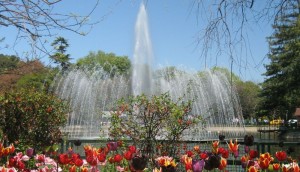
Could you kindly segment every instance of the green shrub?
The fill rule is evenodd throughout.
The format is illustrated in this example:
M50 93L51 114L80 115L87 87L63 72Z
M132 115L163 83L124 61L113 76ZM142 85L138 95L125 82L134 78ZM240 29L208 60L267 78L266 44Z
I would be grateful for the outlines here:
M0 100L0 130L2 130L4 136L8 142L16 144L25 145L33 147L37 150L42 150L46 147L50 145L54 144L60 141L62 136L60 129L66 122L67 118L68 109L66 103L59 99L54 95L43 92L37 92L34 90L20 90L12 92L6 93Z

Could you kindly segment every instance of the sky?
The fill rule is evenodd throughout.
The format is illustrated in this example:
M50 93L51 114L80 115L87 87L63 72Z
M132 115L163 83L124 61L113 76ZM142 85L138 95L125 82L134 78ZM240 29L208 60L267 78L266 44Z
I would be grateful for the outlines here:
M193 71L200 71L206 68L210 68L216 65L230 69L231 64L228 53L225 52L216 56L214 52L218 51L213 47L209 49L208 57L201 56L201 52L203 45L197 43L197 36L202 32L206 22L198 18L196 7L192 8L192 1L152 0L147 0L146 7L147 12L155 66L175 66ZM85 36L78 35L68 31L58 31L57 36L61 36L67 39L70 46L66 52L73 58L72 62L87 55L91 51L95 52L100 50L109 53L113 53L120 56L127 56L132 60L134 51L135 25L141 2L140 0L101 0L98 6L90 18L90 22L102 20L93 27L91 31ZM233 72L245 81L249 80L258 83L263 82L264 78L262 75L265 71L264 65L269 61L265 58L268 51L268 45L265 37L272 35L272 31L270 23L264 24L247 28L248 45L247 50L242 53L235 54L235 59L242 59L242 62L235 62L233 65ZM5 37L5 43L8 48L1 48L0 53L11 55L17 52L20 57L24 56L24 52L29 50L28 42L22 41L18 41L18 45L12 46L15 40L16 30L10 27L8 28L0 28L1 32L0 37ZM61 12L81 14L87 14L92 8L95 1L73 0L64 0L55 7L56 12ZM46 57L41 59L45 63L50 63L48 58ZM51 43L56 37L47 38L48 43Z

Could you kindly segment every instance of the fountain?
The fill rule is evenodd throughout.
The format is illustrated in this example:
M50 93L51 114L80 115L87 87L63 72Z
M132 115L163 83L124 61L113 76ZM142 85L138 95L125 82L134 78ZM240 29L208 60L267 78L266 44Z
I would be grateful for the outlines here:
M186 100L194 99L193 109L192 113L202 115L206 122L205 124L201 124L186 132L184 139L191 140L200 140L217 139L220 132L225 134L227 138L236 138L244 136L245 130L238 97L234 88L223 73L216 71L206 70L200 73L195 73L169 67L156 70L152 70L152 61L153 57L150 36L149 36L147 16L144 5L142 3L138 16L135 30L136 36L136 40L133 58L133 67L132 76L119 75L112 77L102 69L98 67L93 70L89 69L71 69L55 80L55 92L63 99L69 100L72 111L68 115L68 122L63 131L68 133L68 138L92 138L107 137L109 122L107 112L112 110L118 99L132 95L145 94L149 96L169 92L172 98L176 100L184 95Z

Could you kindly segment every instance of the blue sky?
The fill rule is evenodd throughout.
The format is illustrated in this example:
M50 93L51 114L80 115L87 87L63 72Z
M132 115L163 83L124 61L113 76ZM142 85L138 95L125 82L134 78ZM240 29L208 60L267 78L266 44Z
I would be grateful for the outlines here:
M168 65L180 66L186 69L201 71L206 67L210 68L216 65L224 67L230 68L230 63L229 56L225 52L217 56L215 54L215 49L211 48L205 64L205 60L201 55L201 49L202 45L197 45L196 40L198 34L205 25L205 21L197 20L195 8L192 9L191 1L153 0L147 2L147 9L150 33L152 42L155 66L170 66ZM82 36L66 31L59 31L58 35L68 39L70 46L67 51L74 60L85 56L91 51L96 51L100 50L108 53L112 52L121 56L125 55L132 59L134 48L134 28L141 1L137 0L133 1L106 0L102 0L90 19L92 22L104 18L99 24L95 25L87 36ZM263 60L268 51L268 45L266 40L266 36L271 36L272 30L269 23L247 28L249 41L248 49L247 53L238 53L236 59L242 59L242 61L234 63L233 67L233 71L244 80L250 80L256 82L262 82L264 77L260 75L265 71L263 63L267 63L267 59ZM1 28L1 37L5 36L5 44L9 44L8 48L1 49L0 53L5 54L14 54L18 52L20 56L29 49L27 42L21 41L13 48L11 46L17 32L12 28ZM56 11L72 12L78 14L86 14L92 8L93 4L91 1L75 0L65 0L57 6ZM55 37L47 38L50 44L55 38ZM49 63L47 57L42 59L45 63Z

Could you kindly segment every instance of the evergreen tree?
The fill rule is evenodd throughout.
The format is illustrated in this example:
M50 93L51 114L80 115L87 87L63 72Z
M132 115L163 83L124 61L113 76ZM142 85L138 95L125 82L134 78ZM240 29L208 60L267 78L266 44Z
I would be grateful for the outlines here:
M271 116L284 118L286 113L292 114L296 107L300 107L300 25L299 6L299 2L296 2L293 9L286 9L285 13L282 17L278 18L273 26L274 32L271 37L267 38L270 46L270 51L268 55L269 61L270 59L270 64L266 65L266 72L264 75L267 77L262 85L262 91L261 93L262 101L260 114Z
M68 68L70 64L70 59L69 54L64 54L66 53L66 49L70 46L69 45L66 39L62 37L57 37L51 45L53 46L56 51L57 52L53 55L49 57L55 61L53 62L60 64L62 68L62 70L64 70Z

